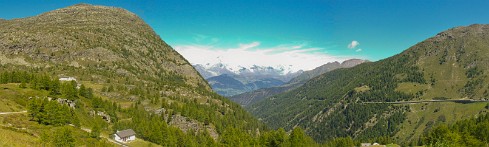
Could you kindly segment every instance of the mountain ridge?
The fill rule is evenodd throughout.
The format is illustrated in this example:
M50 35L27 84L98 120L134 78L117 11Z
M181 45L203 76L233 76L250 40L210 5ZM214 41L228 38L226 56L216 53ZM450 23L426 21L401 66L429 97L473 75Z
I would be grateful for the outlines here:
M320 142L336 137L349 136L359 140L384 136L395 136L398 142L407 145L411 143L416 143L418 138L432 126L442 122L451 122L485 112L481 104L463 104L451 103L437 104L433 103L408 105L380 103L376 104L370 104L362 102L390 102L414 100L447 99L480 99L488 96L487 85L482 84L489 82L488 75L488 43L489 25L482 25L476 24L465 27L458 27L446 30L417 44L394 56L379 61L359 65L352 68L340 69L317 76L298 88L266 99L249 107L251 112L272 127L283 127L288 130L296 126L304 127L307 133ZM457 113L464 111L464 115ZM288 109L283 109L286 105Z

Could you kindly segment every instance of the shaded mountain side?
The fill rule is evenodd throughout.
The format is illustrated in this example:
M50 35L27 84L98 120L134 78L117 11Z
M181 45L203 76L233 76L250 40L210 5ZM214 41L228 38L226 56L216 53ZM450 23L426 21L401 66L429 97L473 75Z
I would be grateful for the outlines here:
M284 83L284 82L280 80L272 78L265 78L267 79L263 79L246 84L246 85L249 89L254 90L258 89L271 87L281 85L285 84Z
M291 90L296 88L300 86L310 79L324 73L340 68L348 68L369 61L358 59L350 59L341 63L337 62L333 62L325 64L314 69L309 71L304 72L298 76L292 79L286 84L274 87L260 89L253 91L244 93L230 97L231 100L246 107L247 106L257 102L265 98Z
M229 75L225 74L218 76L209 78L208 80L212 87L217 88L229 88L236 89L245 90L245 85L239 81L235 79Z
M283 93L301 86L304 82L301 83L287 84L279 86L267 88L258 89L253 91L240 94L229 97L231 100L239 104L244 107L246 107L253 104L258 102L259 101L264 99L264 98Z
M484 112L482 107L471 107L467 105L460 105L458 112L467 112L466 114L447 117L454 112L436 110L437 105L422 104L403 104L369 103L364 102L387 102L441 99L473 99L477 100L486 99L489 95L488 89L489 75L489 25L473 25L465 27L459 27L447 30L415 45L397 55L376 62L361 64L352 68L338 69L321 75L310 80L299 88L267 98L249 107L251 112L273 128L282 127L289 130L297 126L306 128L306 132L318 141L324 141L337 137L351 136L359 140L383 136L397 136L399 142L408 143L430 128L421 126L428 126L436 124L439 120L430 116L439 113L445 113L446 121L452 122L465 116L471 116ZM400 133L405 135L395 135Z
M337 62L328 63L315 68L315 69L307 71L292 79L291 80L289 83L298 83L306 81L320 75L333 70L340 68L348 68L353 67L359 64L366 62L371 62L367 60L357 59L348 59L350 60L346 60L341 63Z
M227 128L239 132L255 131L266 129L263 125L244 110L238 105L214 93L208 84L190 64L159 37L150 26L134 14L126 10L119 8L81 4L71 6L26 18L0 21L0 71L15 71L15 73L36 73L42 75L47 75L39 79L29 79L35 81L48 81L62 77L71 77L76 79L76 84L82 84L91 89L95 96L120 109L121 113L112 113L111 117L120 118L121 122L111 122L102 126L104 130L126 129L131 126L138 133L145 132L146 139L158 143L162 140L157 140L147 131L159 131L156 129L150 130L144 127L135 127L150 121L158 123L160 127L165 121L158 115L175 116L184 121L168 124L183 131L189 130L189 126L197 127L199 131L204 131L203 126L210 128L216 132L213 136L217 139ZM38 95L57 98L66 97L55 91L51 94ZM83 103L87 110L99 110L91 102ZM39 85L31 85L28 82L27 87L38 88ZM45 86L43 90L47 90L55 87Z
M281 80L270 78L256 80L246 84L236 79L237 77L232 75L224 74L221 75L209 78L207 80L210 85L215 92L221 95L226 96L231 96L242 93L248 91L264 88L276 86L285 84Z

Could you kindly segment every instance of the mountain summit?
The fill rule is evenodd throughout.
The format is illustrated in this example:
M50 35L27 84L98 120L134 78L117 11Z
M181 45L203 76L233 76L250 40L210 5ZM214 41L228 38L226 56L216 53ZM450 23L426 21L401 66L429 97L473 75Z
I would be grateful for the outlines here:
M89 69L123 76L144 78L150 82L159 75L181 75L190 86L206 85L205 82L186 60L169 46L141 19L134 14L126 10L112 7L96 6L85 4L79 4L49 12L33 17L0 22L3 36L0 40L3 48L0 52L3 56L2 64L8 63L24 65L34 67L53 67L57 65L68 65L76 68ZM207 85L203 87L209 89ZM6 55L11 59L5 58Z

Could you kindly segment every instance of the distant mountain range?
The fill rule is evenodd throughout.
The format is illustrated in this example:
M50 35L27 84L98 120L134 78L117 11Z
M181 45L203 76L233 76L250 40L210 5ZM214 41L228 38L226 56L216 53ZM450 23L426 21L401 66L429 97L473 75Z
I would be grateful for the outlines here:
M198 64L193 64L194 68L206 79L224 74L226 74L240 77L240 80L245 80L252 81L258 79L274 78L282 81L287 82L293 78L297 76L304 71L293 71L290 69L280 66L276 67L266 66L262 66L254 65L250 67L231 67L225 64L221 63L215 64L204 64L206 65Z
M215 64L207 64L203 65L201 64L197 64L193 65L196 70L206 79L214 91L221 95L226 96L231 96L263 88L278 86L282 85L287 82L304 72L302 71L293 72L289 69L282 67L259 66L255 65L250 67L245 67L233 68L221 63Z
M320 75L327 72L340 68L349 68L365 62L370 62L367 60L355 59L351 59L343 62L342 63L338 62L331 62L318 67L312 70L306 71L296 77L292 79L288 82L277 86L268 87L264 87L264 88L232 96L229 98L232 100L243 106L250 105L263 99L267 97L271 96L291 90L296 88L302 85L306 82L312 78Z

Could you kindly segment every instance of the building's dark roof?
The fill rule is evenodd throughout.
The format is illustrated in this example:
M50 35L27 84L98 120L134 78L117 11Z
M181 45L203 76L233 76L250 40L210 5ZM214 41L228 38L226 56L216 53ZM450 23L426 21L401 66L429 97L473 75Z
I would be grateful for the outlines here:
M116 132L117 135L121 138L123 138L135 135L136 133L131 129L126 129L128 130L124 130Z

